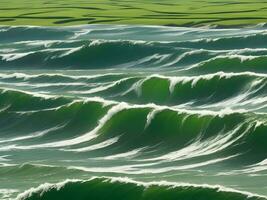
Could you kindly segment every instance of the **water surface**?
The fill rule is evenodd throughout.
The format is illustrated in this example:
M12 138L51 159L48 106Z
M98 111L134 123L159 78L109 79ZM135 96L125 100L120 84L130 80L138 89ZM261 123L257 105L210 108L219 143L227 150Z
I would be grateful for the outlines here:
M101 200L114 199L152 200L157 199L209 200L220 199L267 199L267 117L267 29L263 26L239 29L179 28L148 26L131 26L92 25L60 28L36 27L0 27L0 199L36 199L97 199Z

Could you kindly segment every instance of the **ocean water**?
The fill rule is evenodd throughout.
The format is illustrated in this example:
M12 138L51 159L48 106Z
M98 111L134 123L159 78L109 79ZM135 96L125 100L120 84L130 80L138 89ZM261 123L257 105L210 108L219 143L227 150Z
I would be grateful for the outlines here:
M90 25L70 27L0 27L0 199L7 200L182 200L267 200L267 29L264 25L242 29L190 28L143 26Z

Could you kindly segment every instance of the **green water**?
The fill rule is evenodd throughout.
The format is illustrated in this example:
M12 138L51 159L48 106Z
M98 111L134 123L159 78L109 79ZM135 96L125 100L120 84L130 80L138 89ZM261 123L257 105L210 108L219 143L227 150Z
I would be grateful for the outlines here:
M36 27L0 27L0 199L28 200L37 199L49 200L53 199L102 200L110 199L123 200L139 200L175 199L190 200L267 199L267 134L266 117L267 67L267 31L265 26L240 29L174 28L150 26L131 26L92 25L60 28Z

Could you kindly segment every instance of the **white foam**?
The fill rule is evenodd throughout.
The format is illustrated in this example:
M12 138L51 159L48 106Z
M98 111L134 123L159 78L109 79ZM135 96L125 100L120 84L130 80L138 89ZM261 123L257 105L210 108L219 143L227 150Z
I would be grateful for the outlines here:
M29 188L31 189L25 191L17 196L16 200L23 200L30 197L35 193L40 193L40 196L41 195L50 190L53 189L59 190L67 184L69 183L73 183L78 182L83 183L97 179L107 179L102 181L106 182L115 183L117 182L122 183L130 183L148 188L148 187L156 185L159 186L167 186L173 188L180 188L178 187L186 188L190 187L199 188L204 188L216 190L218 192L228 192L241 194L247 196L247 198L254 197L262 198L267 200L267 196L259 195L254 193L241 191L236 189L226 187L219 185L197 184L178 182L161 181L153 182L146 182L136 181L132 179L125 177L107 177L101 176L103 177L91 177L93 178L87 180L75 179L67 179L64 181L57 183L46 183L42 184L36 188Z

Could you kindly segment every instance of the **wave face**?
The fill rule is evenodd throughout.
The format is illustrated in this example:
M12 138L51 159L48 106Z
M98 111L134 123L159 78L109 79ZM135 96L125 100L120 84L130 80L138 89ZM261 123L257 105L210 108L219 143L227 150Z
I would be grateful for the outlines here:
M233 191L221 188L218 186L212 187L182 184L176 185L173 183L161 183L161 185L154 183L140 183L127 180L99 178L94 178L87 181L71 180L56 184L46 184L42 185L38 188L27 191L19 196L18 199L24 200L37 199L71 199L75 198L84 199L119 199L134 199L138 200L153 199L191 199L196 197L197 195L199 199L224 199L229 198L234 200L245 199L256 200L266 199L263 197L251 195L253 194L240 193L237 191ZM102 192L104 189L105 193Z
M0 27L0 199L18 200L87 199L149 200L166 199L205 199L262 200L267 198L266 174L267 170L267 94L267 31L265 26L237 29L184 28L133 26L91 25L83 26L55 28L41 27Z

